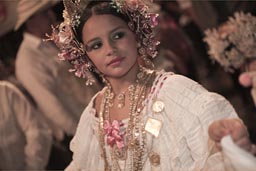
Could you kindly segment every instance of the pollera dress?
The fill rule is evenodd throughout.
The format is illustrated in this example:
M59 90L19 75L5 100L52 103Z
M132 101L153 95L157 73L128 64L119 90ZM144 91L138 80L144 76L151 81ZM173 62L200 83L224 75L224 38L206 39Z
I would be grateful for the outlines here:
M144 171L179 171L217 170L225 170L224 156L217 149L214 142L208 137L208 127L213 121L225 118L238 118L234 109L226 99L220 95L208 91L196 82L186 77L168 72L163 71L159 71L155 79L150 93L144 102L144 107L141 113L143 119L140 122L144 123L146 130L146 152L142 159ZM84 111L80 119L75 136L71 142L70 148L73 153L73 160L65 170L70 171L81 170L86 171L99 171L104 170L104 160L101 156L101 148L99 140L99 119L95 117L96 111L93 107L93 103L97 93ZM126 161L118 161L121 170L130 170L131 157L128 154ZM107 160L111 164L110 148L105 142ZM123 120L124 128L128 126L128 119ZM152 152L156 159L152 158ZM146 129L149 124L150 129Z

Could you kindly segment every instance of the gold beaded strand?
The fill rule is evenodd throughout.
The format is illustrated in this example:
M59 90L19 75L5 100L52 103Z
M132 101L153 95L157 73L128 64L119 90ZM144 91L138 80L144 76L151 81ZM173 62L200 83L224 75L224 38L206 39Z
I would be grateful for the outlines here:
M121 170L119 165L118 160L125 160L125 166L127 163L127 155L129 150L130 157L129 166L130 166L129 170L134 171L134 170L139 171L143 169L143 162L142 160L145 155L146 141L146 134L144 128L144 124L141 123L142 117L140 114L143 104L142 104L146 97L146 94L149 82L152 77L154 72L147 70L143 68L140 68L140 72L137 75L137 79L134 85L129 86L128 88L130 104L129 111L129 118L128 125L126 131L126 139L127 141L124 149L118 149L114 146L111 150L112 166L108 163L106 152L104 130L103 125L105 120L109 120L111 101L111 87L107 87L103 97L99 115L100 119L99 130L100 141L102 153L102 157L104 158L105 166L105 170L111 170L112 167L115 170Z

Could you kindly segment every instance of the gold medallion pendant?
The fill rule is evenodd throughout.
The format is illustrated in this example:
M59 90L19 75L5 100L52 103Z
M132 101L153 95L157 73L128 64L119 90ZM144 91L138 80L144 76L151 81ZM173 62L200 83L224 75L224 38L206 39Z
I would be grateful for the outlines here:
M116 159L121 160L126 160L127 158L127 146L124 147L120 149L116 146L113 147L114 154Z
M160 155L154 152L150 152L149 156L149 160L151 164L151 165L156 166L160 165Z
M117 104L118 102L117 106L120 110L122 108L125 106L125 93L123 93L125 92L121 93L117 96L117 102L118 100Z

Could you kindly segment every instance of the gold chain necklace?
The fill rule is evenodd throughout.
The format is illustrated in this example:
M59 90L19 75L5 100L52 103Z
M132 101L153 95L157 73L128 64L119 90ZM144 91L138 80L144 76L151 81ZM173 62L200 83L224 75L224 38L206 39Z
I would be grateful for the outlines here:
M143 106L142 103L146 97L146 93L149 81L152 77L154 72L140 67L140 71L137 75L137 79L134 85L129 86L128 88L130 104L128 125L126 131L126 144L124 148L120 150L114 146L111 150L112 166L109 163L107 159L105 143L104 126L104 120L109 120L110 111L111 103L111 98L113 98L113 93L110 87L105 90L101 105L99 115L99 132L101 148L101 154L104 159L105 165L105 171L109 171L113 165L114 170L121 170L117 160L125 160L126 164L128 150L130 155L129 170L134 170L138 171L143 169L143 163L142 159L145 154L146 138L146 133L144 129L144 124L141 123L142 117L140 114Z
M122 109L125 105L125 101L126 95L125 95L127 91L128 90L132 88L133 87L134 87L133 83L132 85L129 85L127 89L124 91L116 95L112 92L111 87L109 87L107 91L109 92L107 96L108 101L109 105L110 108L114 106L114 100L116 96L117 103L117 107L118 109Z
M112 90L110 84L107 85L108 89L107 91L108 91L107 95L109 106L111 109L114 105L114 101L116 98L117 102L117 107L118 109L122 109L125 105L126 92L133 88L135 86L134 84L130 85L129 85L127 89L118 94L115 94Z

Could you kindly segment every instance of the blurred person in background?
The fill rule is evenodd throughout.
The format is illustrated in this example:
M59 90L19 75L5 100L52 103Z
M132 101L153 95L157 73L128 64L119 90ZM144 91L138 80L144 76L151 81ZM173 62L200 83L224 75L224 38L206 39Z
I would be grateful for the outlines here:
M19 89L9 82L7 81L0 81L0 119L0 134L1 138L0 143L0 170L41 170L46 168L50 155L51 146L52 142L52 136L50 130L45 123L38 119L35 111L32 106Z
M19 41L19 34L12 31L15 25L17 18L16 10L18 1L16 0L8 1L10 0L0 1L0 35L1 39L0 52L0 123L0 161L0 170L42 170L46 169L49 160L52 143L52 135L51 131L44 120L39 119L40 115L38 111L36 111L33 101L27 92L16 79L14 75L14 64L16 51Z
M46 38L46 34L51 32L51 25L55 25L58 24L57 16L52 7L61 1L57 0L45 0L41 1L37 0L20 0L17 7L18 18L14 30L23 29L23 40L18 51L15 66L16 66L15 71L17 78L32 97L42 115L47 121L51 128L54 136L55 144L56 148L62 151L65 154L61 155L58 151L54 153L60 162L61 167L55 168L56 163L51 164L55 167L49 169L60 169L66 165L71 159L71 153L67 147L71 138L74 135L79 118L84 108L97 89L97 86L91 87L85 87L85 83L78 79L73 77L67 70L71 68L68 64L60 63L57 58L58 49L53 43L42 41ZM65 157L61 159L60 157Z
M44 121L40 119L38 113L35 109L33 105L25 95L20 89L10 82L5 80L10 76L9 67L6 66L3 61L0 60L0 128L0 161L0 170L41 170L45 169L49 160L51 147L52 143L52 136L51 131Z

